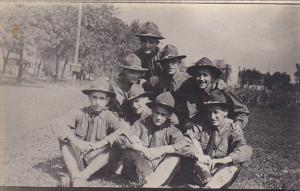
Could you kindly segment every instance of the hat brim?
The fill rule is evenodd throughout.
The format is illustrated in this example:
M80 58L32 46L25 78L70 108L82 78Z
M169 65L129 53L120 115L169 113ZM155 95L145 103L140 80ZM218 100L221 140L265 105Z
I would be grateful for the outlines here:
M137 96L128 98L127 97L126 102L128 102L141 97L148 97L154 94L151 92L146 92L144 93L143 93Z
M146 38L144 37L148 38L147 37L159 39L166 39L164 37L151 34L147 33L148 34L134 34L134 36L141 38Z
M129 67L124 65L120 65L121 68L125 68L126 69L138 71L146 72L150 69L138 67Z
M186 58L186 55L182 55L178 56L174 56L166 58L163 58L156 61L157 62L162 62L171 60L176 59L182 59Z
M203 105L205 108L213 106L219 106L224 107L228 109L229 109L229 104L228 103L218 102L204 102Z
M198 71L202 69L209 69L215 76L215 77L219 78L220 76L221 78L222 72L219 68L213 66L205 65L201 66L197 65L196 66L192 66L188 67L186 71L189 75L193 76L197 76Z
M91 92L102 92L107 94L111 97L115 97L117 95L113 92L100 90L98 89L84 89L86 90L82 90L82 93L86 95L90 95Z
M153 101L153 102L146 103L146 104L149 108L153 108L155 106L161 106L165 108L178 116L178 115L180 112L176 109L175 108L168 105L164 104L160 102Z

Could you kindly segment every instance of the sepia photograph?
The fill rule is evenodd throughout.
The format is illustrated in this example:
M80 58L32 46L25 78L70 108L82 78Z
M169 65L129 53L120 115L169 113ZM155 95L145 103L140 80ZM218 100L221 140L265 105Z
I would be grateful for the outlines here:
M233 3L196 1L154 2L115 2L63 1L59 1L0 2L0 190L22 187L48 187L139 188L274 189L300 190L300 3L293 1L285 2L275 1L244 3Z

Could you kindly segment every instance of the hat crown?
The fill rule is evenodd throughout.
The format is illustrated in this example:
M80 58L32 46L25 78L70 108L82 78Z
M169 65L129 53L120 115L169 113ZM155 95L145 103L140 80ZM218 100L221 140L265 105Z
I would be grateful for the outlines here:
M206 102L203 103L205 104L212 104L210 103L217 104L227 104L226 98L225 97L219 90L215 90L214 92L213 90L209 96L209 100Z
M142 66L140 58L135 54L129 54L125 59L125 61L123 65L125 66L133 69L138 68L142 68Z
M161 93L161 94L157 96L156 101L156 102L167 105L171 107L174 107L175 103L175 101L171 93L169 92L165 92Z
M128 97L131 98L136 97L140 95L145 93L144 89L141 85L135 84L133 84L130 88L128 92Z
M96 90L94 91L99 91L112 93L114 94L113 88L112 87L109 81L107 80L109 79L101 78L96 79L98 80L92 81L92 82L89 90L91 91Z
M215 68L215 66L211 60L206 57L205 57L201 58L201 59L197 61L195 65L202 66L214 66Z
M178 50L174 45L169 44L167 45L163 48L161 53L162 57L163 58L167 58L175 56L178 56L179 55Z
M141 27L141 34L153 34L155 36L161 36L161 32L160 34L158 27L155 23L151 22L148 22L144 23Z

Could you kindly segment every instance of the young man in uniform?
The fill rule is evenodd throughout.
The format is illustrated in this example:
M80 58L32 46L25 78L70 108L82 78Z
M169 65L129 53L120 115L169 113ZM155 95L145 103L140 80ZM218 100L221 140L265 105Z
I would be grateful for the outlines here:
M242 163L250 159L252 152L251 147L247 144L242 131L236 132L232 131L233 121L227 117L229 106L225 97L220 91L214 91L210 96L209 101L203 103L206 116L206 121L194 120L192 127L187 130L186 134L191 140L190 154L189 156L193 162L192 172L187 174L191 174L195 177L191 177L199 186L209 188L224 188L230 186L236 178L240 169Z
M87 180L90 176L110 162L116 161L119 159L117 147L112 146L115 140L119 135L124 134L129 130L129 127L125 121L118 118L117 114L113 113L106 107L110 99L116 97L108 81L104 79L99 79L94 81L89 89L82 90L82 92L88 96L90 102L90 106L75 110L53 124L53 129L59 139L59 145L71 179L68 182L68 178L63 179L64 186L70 186L70 184L74 187L85 186Z
M188 143L182 134L181 131L171 124L169 120L172 114L173 113L178 113L174 107L174 100L170 92L164 92L158 96L154 102L150 102L146 104L152 109L152 114L144 120L134 124L134 125L131 129L131 135L128 140L124 135L123 140L119 140L120 144L123 148L134 165L135 172L127 172L127 174L132 174L136 173L139 181L144 187L158 187L166 184L170 181L177 171L179 166L180 158L179 154L181 149Z
M232 93L226 89L220 90L217 86L217 82L220 78L221 80L222 70L217 67L212 61L205 57L195 63L194 65L187 68L187 73L191 75L192 77L185 81L180 88L176 93L176 101L178 100L177 108L188 115L183 117L187 119L194 117L199 117L204 116L201 111L203 107L203 102L207 101L213 91L221 91L225 97L229 105L228 112L228 117L234 121L234 130L238 131L242 130L246 125L248 123L249 111L246 105L236 96ZM197 116L195 116L197 112Z
M149 69L142 67L141 60L134 54L129 54L125 59L123 64L120 67L121 70L117 77L112 83L113 90L116 95L116 103L114 103L116 109L121 118L125 116L124 111L125 113L124 108L121 107L124 102L124 100L128 99L128 92L130 88L133 84L142 84L146 81L143 78L143 77Z
M149 101L149 96L152 95L150 92L145 92L144 88L141 85L137 84L133 84L129 90L128 93L128 97L125 101L124 103L126 109L125 118L126 121L130 123L130 125L132 125L136 122L140 120L145 120L151 113L151 112L150 108L146 105Z
M158 44L159 44L160 40L164 39L164 37L162 37L160 32L156 24L151 22L145 22L141 27L141 33L139 34L135 34L135 36L139 38L141 47L134 53L141 59L142 67L148 69L150 69L149 70L146 75L146 80L150 82L152 86L155 86L158 82L158 78L162 73L162 67L159 63L155 62L159 59L160 55Z

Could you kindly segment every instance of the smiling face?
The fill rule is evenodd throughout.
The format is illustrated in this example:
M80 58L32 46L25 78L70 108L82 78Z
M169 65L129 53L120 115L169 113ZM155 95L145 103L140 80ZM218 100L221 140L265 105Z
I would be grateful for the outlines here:
M93 110L97 111L101 111L108 103L109 102L109 98L106 93L102 92L101 92L94 91L89 94L89 100L93 109Z
M146 110L148 106L145 104L149 102L149 101L148 97L139 97L134 99L133 99L131 103L131 107L136 114L141 114Z
M173 75L177 72L179 72L180 68L179 69L180 60L178 59L172 59L170 60L164 61L163 65L165 66L165 70L168 75Z
M141 37L140 40L141 48L143 51L145 55L152 55L154 54L159 43L159 40L157 38L145 37Z
M130 83L134 84L138 83L141 78L143 78L144 73L145 72L136 70L128 69L124 69L123 73L125 77L125 79L129 81Z
M228 113L228 110L226 108L216 105L210 105L212 106L208 106L207 111L207 117L208 121L212 126L217 127L223 124L224 124L226 117Z
M211 83L212 85L213 80L213 76L210 70L208 69L202 68L204 69L199 70L197 73L196 79L197 81L198 87L201 89L206 89Z
M156 106L152 109L153 113L152 117L153 123L157 126L161 126L170 118L171 114L171 112L164 107L158 105Z

